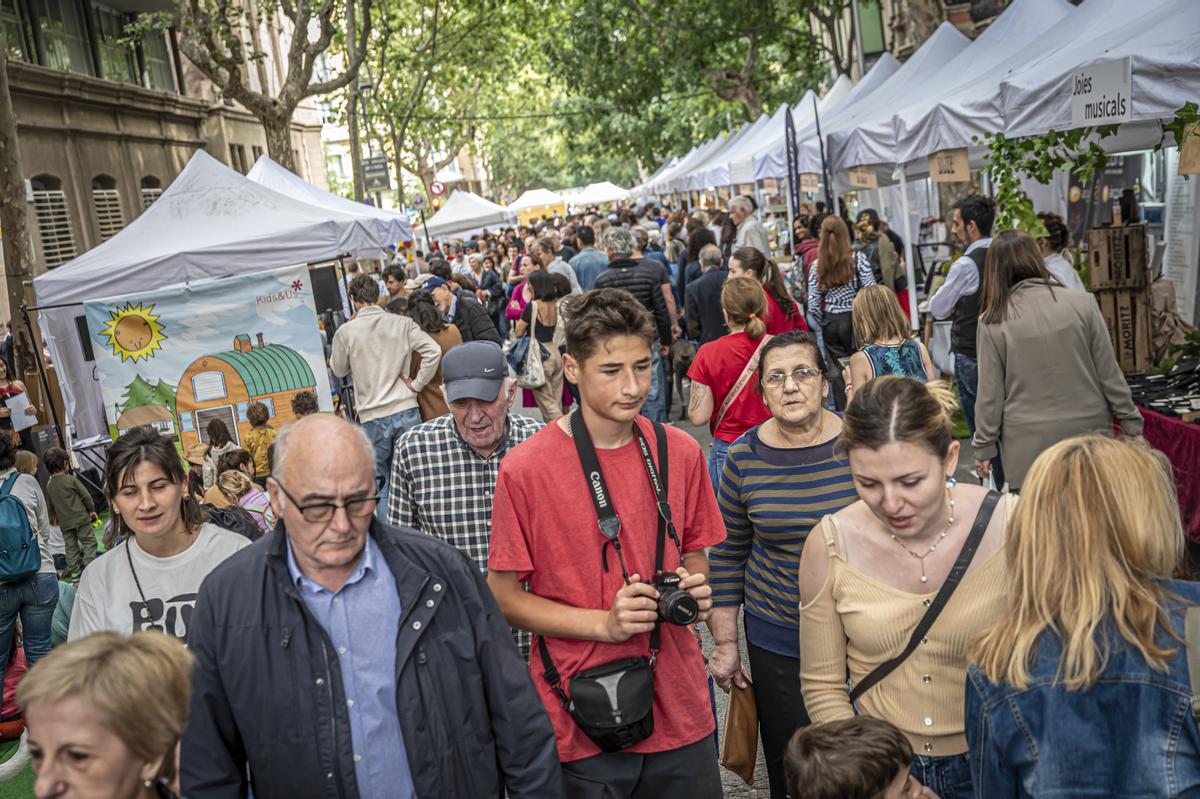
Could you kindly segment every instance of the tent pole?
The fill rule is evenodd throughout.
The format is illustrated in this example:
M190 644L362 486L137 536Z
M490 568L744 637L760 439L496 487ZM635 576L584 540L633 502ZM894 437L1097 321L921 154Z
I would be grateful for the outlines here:
M65 447L66 441L62 424L51 396L51 390L46 372L41 349L38 345L38 339L31 323L28 306L21 304L20 309L24 323L29 334L31 347L35 350L32 355L36 365L45 403L48 405L53 422L58 438L59 445Z
M819 143L822 168L822 181L824 188L827 212L835 215L837 211L834 201L831 180L832 176L828 166L825 145L821 132L817 99L814 94L813 101L815 129Z
M915 273L914 245L911 227L907 186L906 168L905 164L900 164L897 169L899 176L901 196L902 225L904 233L910 323L912 330L918 330L917 297L917 287Z

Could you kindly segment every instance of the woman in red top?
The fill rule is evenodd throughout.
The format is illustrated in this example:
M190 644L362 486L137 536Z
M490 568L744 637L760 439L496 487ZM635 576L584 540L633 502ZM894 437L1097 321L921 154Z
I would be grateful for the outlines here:
M766 296L759 282L748 277L730 278L722 288L721 303L729 333L700 347L688 373L691 384L688 417L694 425L708 424L713 437L708 459L709 476L716 491L729 447L745 432L772 416L752 383L760 349L770 338L763 317L766 311Z
M788 292L782 275L778 268L755 247L742 247L732 253L729 262L729 279L740 277L750 277L760 284L766 306L766 314L763 318L768 335L776 335L793 330L809 330L803 314Z

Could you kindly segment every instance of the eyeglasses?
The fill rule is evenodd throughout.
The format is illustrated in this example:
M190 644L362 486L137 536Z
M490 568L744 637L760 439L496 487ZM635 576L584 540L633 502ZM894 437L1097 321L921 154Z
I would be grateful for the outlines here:
M777 390L784 387L789 376L799 386L816 380L822 375L818 370L806 367L799 367L788 373L773 370L764 377L763 382L767 388Z
M302 505L283 485L278 479L274 479L275 483L286 497L293 503L305 521L312 523L325 523L330 521L338 509L344 509L348 517L352 519L363 519L372 515L381 496L385 478L379 475L375 479L375 495L351 499L341 504L327 502Z

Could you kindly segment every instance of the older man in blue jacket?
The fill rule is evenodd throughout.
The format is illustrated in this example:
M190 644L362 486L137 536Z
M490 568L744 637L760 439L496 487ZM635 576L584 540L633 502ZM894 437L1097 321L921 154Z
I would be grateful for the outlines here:
M196 657L190 717L182 742L181 789L189 799L245 796L249 786L257 799L304 797L558 797L562 789L553 730L499 610L476 566L454 548L424 534L381 524L373 515L378 497L372 447L360 429L332 415L316 415L283 429L275 445L276 466L267 487L280 522L274 531L216 569L203 583L190 624L190 648Z

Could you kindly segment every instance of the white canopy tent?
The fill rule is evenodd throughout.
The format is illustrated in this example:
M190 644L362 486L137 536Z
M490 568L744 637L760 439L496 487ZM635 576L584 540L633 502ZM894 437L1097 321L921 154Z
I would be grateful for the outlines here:
M798 141L800 132L815 124L818 115L825 115L838 106L849 94L853 88L853 84L845 75L841 75L826 94L814 104L812 97L806 95L800 104L792 107L791 111ZM771 178L782 179L788 177L788 168L786 142L786 127L779 129L777 136L763 146L760 151L754 155L754 171L756 180Z
M791 111L785 103L753 135L744 139L728 157L729 184L735 185L753 182L755 178L754 173L754 157L772 138L772 130L784 130L786 115ZM813 92L807 91L801 99L799 103L811 102Z
M449 198L445 205L427 221L425 227L431 239L445 239L459 237L466 237L490 227L496 227L515 224L517 214L510 208L499 205L465 190L456 190Z
M560 195L550 190L541 188L527 190L508 206L515 211L536 208L564 205L566 201Z
M680 178L683 189L689 191L706 189L710 187L730 185L728 166L728 154L736 149L738 143L751 136L769 122L769 115L762 114L756 121L744 123L738 131L728 138L718 147L713 148L705 159L691 170L689 174Z
M660 194L683 190L682 186L677 184L696 166L703 162L706 157L723 143L727 137L723 134L712 139L694 148L671 168L660 175L650 186L653 191Z
M631 195L629 191L608 181L589 184L584 191L571 199L571 203L579 206L598 205L628 199Z
M83 315L82 302L193 281L268 270L290 265L330 261L352 252L380 247L374 227L365 220L318 209L250 181L201 150L196 152L183 170L148 209L111 239L33 281L42 332L58 374L67 416L72 422L75 441L108 433L98 382L84 354L76 320Z
M310 205L356 218L367 220L374 225L378 240L385 244L413 240L413 230L407 215L355 202L323 190L305 181L264 154L258 160L246 176L250 180L279 193Z

